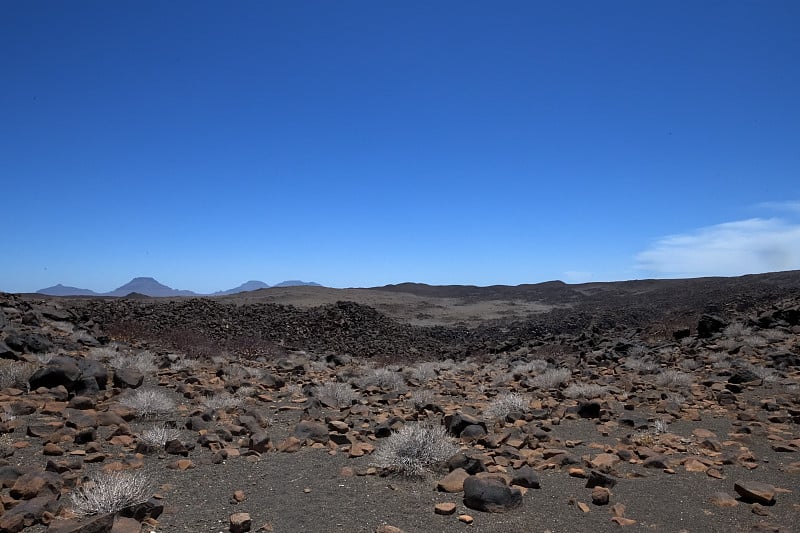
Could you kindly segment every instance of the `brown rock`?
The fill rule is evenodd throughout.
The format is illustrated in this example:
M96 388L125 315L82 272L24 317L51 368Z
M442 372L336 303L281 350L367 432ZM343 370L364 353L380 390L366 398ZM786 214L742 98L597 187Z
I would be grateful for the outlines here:
M592 468L600 469L602 470L610 468L620 462L619 457L615 454L605 453L601 453L592 459L589 463Z
M368 443L360 442L354 442L350 447L349 453L349 457L352 458L361 457L367 454L371 454L374 450L374 446Z
M375 529L375 533L406 533L402 529L389 525L380 525Z
M235 502L240 503L244 502L246 500L246 496L243 490L237 490L233 492L232 498Z
M595 505L606 505L609 503L610 495L610 490L604 487L598 487L593 487L591 495L592 501Z
M470 515L466 514L463 514L458 516L458 520L463 523L467 524L471 524L474 522L474 518Z
M463 486L464 482L470 475L462 468L456 468L448 474L437 483L437 490L450 493L461 492L464 490Z
M63 485L63 481L57 473L47 471L43 472L31 472L18 477L10 491L12 497L25 500L31 499L44 493L48 493L54 495L58 495Z
M442 503L437 503L434 509L435 513L439 515L453 515L456 509L456 504L451 502L444 502Z
M710 497L710 502L714 505L725 508L734 507L738 505L738 501L728 494L724 492L716 492Z
M278 445L277 450L280 452L293 453L299 451L303 445L303 441L293 436L288 437Z
M759 503L763 505L770 505L774 504L776 491L775 487L768 484L752 481L737 481L734 485L734 489L741 497L745 501L749 503Z
M110 532L114 522L114 512L102 515L93 517L87 519L55 520L51 522L46 533L105 533Z
M245 533L250 531L252 523L250 515L247 513L235 513L230 516L229 523L230 523L229 527L230 533Z
M139 522L132 518L117 516L114 520L110 533L141 533L141 526Z
M684 467L686 471L691 472L705 472L708 470L708 466L697 460L693 458L688 458L684 463Z

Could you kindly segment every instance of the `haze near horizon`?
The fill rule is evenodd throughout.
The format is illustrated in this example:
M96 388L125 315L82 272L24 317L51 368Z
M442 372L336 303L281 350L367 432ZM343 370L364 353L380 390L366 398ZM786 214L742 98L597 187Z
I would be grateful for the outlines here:
M743 274L800 269L800 44L798 2L567 2L335 2L7 2L0 21L3 79L0 85L0 179L5 227L0 234L0 291L29 292L58 284L109 291L137 276L151 276L171 287L211 294L253 280L304 279L332 287L375 286L409 281L436 284L513 285L559 279L569 282Z

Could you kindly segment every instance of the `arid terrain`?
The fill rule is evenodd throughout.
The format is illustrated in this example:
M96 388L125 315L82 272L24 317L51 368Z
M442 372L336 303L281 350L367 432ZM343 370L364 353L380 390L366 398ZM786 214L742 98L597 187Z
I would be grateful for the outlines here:
M419 532L800 531L800 271L727 278L481 287L405 284L367 289L308 287L271 288L228 296L195 298L103 297L52 297L0 294L0 532L377 532Z

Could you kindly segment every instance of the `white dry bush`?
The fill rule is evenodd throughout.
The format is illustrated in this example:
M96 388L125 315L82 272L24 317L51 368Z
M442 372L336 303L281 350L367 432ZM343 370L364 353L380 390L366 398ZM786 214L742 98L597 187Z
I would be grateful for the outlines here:
M779 376L774 369L769 368L750 364L745 365L745 369L749 370L761 379L762 379L764 383L773 383L778 380Z
M398 372L383 368L370 370L361 380L361 387L364 388L374 386L387 391L395 391L401 389L405 384L405 380L402 375Z
M693 380L691 375L677 370L667 369L656 375L655 381L658 386L673 389L683 389L687 388L692 384Z
M653 431L655 435L660 435L666 433L668 430L668 422L663 419L656 419L653 423Z
M558 387L569 379L571 375L571 371L569 369L561 368L553 368L545 371L539 375L535 376L531 381L532 385L538 388L545 389L553 389Z
M624 364L625 368L641 374L647 374L656 372L659 368L658 364L646 357L628 357Z
M181 434L181 431L174 427L169 426L163 423L161 424L157 424L143 430L139 434L139 439L143 442L154 447L163 447L165 443L179 438Z
M234 394L237 398L245 399L250 398L256 395L257 391L256 387L247 385L237 388Z
M120 405L127 407L135 411L138 416L143 418L154 417L171 413L175 408L175 401L163 390L156 388L140 388L129 392L121 396L119 400Z
M115 369L131 368L135 369L144 374L154 373L157 369L155 361L155 355L148 351L142 351L135 354L129 354L117 352L112 356L109 362L110 366Z
M71 493L71 498L74 511L79 515L84 516L98 514L112 513L146 501L151 497L154 491L154 484L152 479L145 473L138 471L97 472Z
M211 394L204 396L201 402L204 407L211 410L225 410L235 408L241 406L243 401L242 398L234 396L226 392L219 392L217 393Z
M588 399L598 398L606 395L608 391L608 387L603 385L587 383L575 383L568 386L563 393L565 397L573 399L581 398Z
M505 418L509 413L516 412L524 413L529 408L529 401L523 396L517 393L506 393L498 396L489 403L484 410L483 414L486 418L491 419Z
M428 383L437 377L437 367L436 363L430 362L426 362L417 364L411 371L411 377L420 384L423 385Z
M115 343L112 343L105 346L91 348L89 352L87 357L90 359L100 361L109 361L118 354L119 345Z
M548 365L547 361L540 359L535 359L522 363L523 362L516 363L511 367L510 372L513 376L522 376L530 374L539 374L545 371Z
M373 458L375 466L407 476L421 476L433 466L450 458L459 450L454 441L447 433L443 426L431 426L418 423L409 423L388 437L379 444Z
M185 370L194 370L198 367L200 363L197 359L181 355L171 363L170 367L173 371L178 372Z
M434 394L432 390L427 388L422 388L414 391L413 392L410 399L415 409L422 409L429 405L433 404L434 398Z
M742 337L750 335L752 333L751 329L747 327L743 324L738 322L733 322L724 328L723 334L728 337Z
M20 361L0 359L0 390L11 387L24 390L29 389L29 379L37 371L37 365L24 361Z
M358 393L353 389L349 383L331 382L326 382L314 387L314 396L324 403L341 408L349 407L359 398Z

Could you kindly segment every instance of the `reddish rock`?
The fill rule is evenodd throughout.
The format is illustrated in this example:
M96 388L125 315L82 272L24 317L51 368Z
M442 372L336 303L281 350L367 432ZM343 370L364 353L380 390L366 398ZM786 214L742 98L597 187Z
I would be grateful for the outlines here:
M464 491L463 485L465 480L470 476L463 468L457 468L449 473L437 483L437 488L439 491L452 493Z
M737 481L734 485L735 490L743 500L749 503L759 503L763 505L771 505L775 503L775 498L776 490L774 486L768 484L752 481Z
M434 508L434 512L439 515L451 515L455 513L456 508L456 504L451 502L445 502L441 503L437 503Z
M247 513L235 513L230 516L229 523L229 527L230 533L245 533L250 531L252 525L251 516Z

